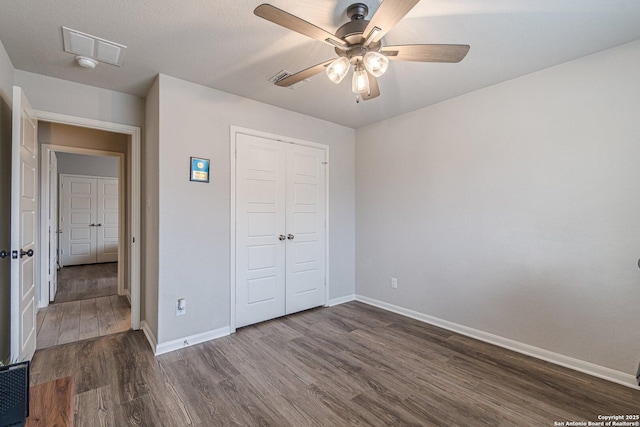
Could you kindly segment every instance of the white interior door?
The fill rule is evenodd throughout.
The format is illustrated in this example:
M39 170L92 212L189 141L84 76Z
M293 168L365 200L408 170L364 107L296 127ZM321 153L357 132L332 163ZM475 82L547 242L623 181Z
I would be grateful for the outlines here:
M50 151L49 182L49 216L48 220L49 232L49 260L48 264L49 286L49 301L54 301L57 290L57 277L58 255L58 237L59 233L58 218L58 180L57 159L56 152Z
M118 179L98 178L97 183L97 229L96 257L98 263L107 262L118 262L118 228L119 216L118 205L119 201L118 190Z
M12 255L11 266L11 357L20 360L32 359L36 346L36 317L37 309L35 301L35 262L37 215L37 118L28 101L19 87L14 87L13 100L12 171L11 236Z
M236 198L236 326L240 327L281 316L285 314L285 196L285 154L284 145L277 141L246 135L238 135L237 144L236 181L237 188Z
M61 175L60 202L60 226L62 230L61 237L61 258L63 266L83 264L91 264L96 262L97 194L97 184L96 179L69 175Z
M286 257L286 315L322 305L325 301L325 221L326 211L324 150L295 144L287 144L286 193L286 220L287 234Z
M238 133L236 146L236 328L325 304L325 226L326 208L324 150Z

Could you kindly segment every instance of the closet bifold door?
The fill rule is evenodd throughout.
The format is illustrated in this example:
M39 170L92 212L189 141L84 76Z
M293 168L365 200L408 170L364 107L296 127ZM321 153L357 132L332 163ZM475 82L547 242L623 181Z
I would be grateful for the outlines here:
M285 230L285 189L286 144L272 140L238 133L236 144L237 155L236 164L236 326L241 327L285 315L285 255L286 239L282 237Z
M295 144L287 144L286 183L286 225L287 229L286 252L286 315L322 305L325 301L325 225L326 206L324 150Z

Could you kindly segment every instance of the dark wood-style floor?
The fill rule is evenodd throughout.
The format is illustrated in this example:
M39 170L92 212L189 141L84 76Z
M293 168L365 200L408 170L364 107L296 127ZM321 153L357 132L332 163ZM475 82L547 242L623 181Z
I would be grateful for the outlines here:
M357 302L353 302L330 308L320 308L241 329L234 335L154 357L142 332L128 332L37 351L32 364L32 382L36 384L68 376L75 376L75 426L177 426L258 425L281 426L409 425L432 426L553 426L555 421L597 421L598 415L635 414L639 412L640 392L465 337Z
M127 297L117 295L117 263L107 263L65 267L58 272L58 288L54 302L45 308L39 309L37 316L37 329L36 344L38 349L79 341L129 330L131 325L130 306Z
M99 264L94 264L62 267L58 272L58 287L54 302L58 303L81 300L113 295L117 295L117 273L118 263L103 263Z
M52 304L39 310L37 316L37 336L36 341L37 349L47 348L52 346L64 344L126 331L131 328L130 306L126 296L111 295L88 299Z

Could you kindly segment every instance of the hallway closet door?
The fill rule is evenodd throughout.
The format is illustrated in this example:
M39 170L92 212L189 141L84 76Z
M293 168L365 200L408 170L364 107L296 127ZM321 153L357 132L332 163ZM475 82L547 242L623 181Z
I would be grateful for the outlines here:
M118 251L118 179L68 175L60 175L60 218L59 225L61 229L60 248L61 261L63 266L99 263L100 262L116 262Z
M96 262L101 263L118 261L118 218L119 220L118 207L119 198L118 191L118 180L114 179L97 179L97 208L96 249Z
M325 208L326 204L324 150L293 144L245 134L237 134L236 187L236 328L325 304Z

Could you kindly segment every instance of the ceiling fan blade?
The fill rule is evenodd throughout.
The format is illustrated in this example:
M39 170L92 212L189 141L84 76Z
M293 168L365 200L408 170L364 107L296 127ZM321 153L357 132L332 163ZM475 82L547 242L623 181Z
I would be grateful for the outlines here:
M302 19L269 4L261 4L254 10L254 14L258 16L281 26L309 37L331 45L332 46L345 49L349 46L345 41L326 31Z
M276 82L275 85L282 87L288 87L293 85L303 80L313 76L323 71L327 65L331 63L335 59L330 59L301 71L283 79Z
M370 100L379 96L380 92L377 78L371 74L372 73L367 72L369 81L369 89L370 89L368 93L364 93L361 95L364 102L365 101Z
M429 62L456 63L461 61L466 55L470 48L470 45L440 44L418 44L414 45L408 45L386 46L379 50L391 60L413 61L420 62Z
M363 33L363 37L366 39L365 46L378 41L402 19L420 0L384 0L378 8ZM376 31L372 34L375 29Z

